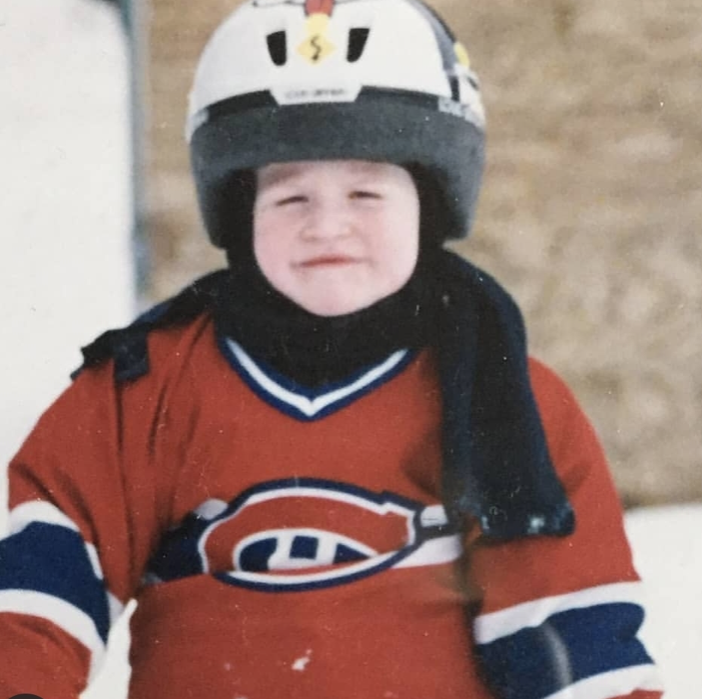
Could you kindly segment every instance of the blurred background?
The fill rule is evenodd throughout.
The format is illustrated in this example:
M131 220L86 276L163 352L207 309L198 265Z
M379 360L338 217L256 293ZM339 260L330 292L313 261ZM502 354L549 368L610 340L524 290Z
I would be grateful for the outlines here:
M459 0L433 0L467 47L482 82L488 117L487 168L475 231L458 250L493 274L516 296L526 316L532 352L553 366L574 389L604 443L627 515L630 537L654 598L652 644L669 675L670 699L692 699L698 683L681 666L702 643L700 613L702 478L702 153L702 0L608 1L543 0L539 4L500 0L480 4ZM113 2L99 0L0 0L0 175L4 204L0 209L0 263L5 331L0 370L0 457L6 462L43 408L61 389L80 360L78 349L107 327L124 324L140 309L171 294L197 276L224 262L209 245L198 218L183 132L187 94L198 55L211 31L238 2L231 0ZM91 698L120 699L127 683L122 630L115 643L121 648Z

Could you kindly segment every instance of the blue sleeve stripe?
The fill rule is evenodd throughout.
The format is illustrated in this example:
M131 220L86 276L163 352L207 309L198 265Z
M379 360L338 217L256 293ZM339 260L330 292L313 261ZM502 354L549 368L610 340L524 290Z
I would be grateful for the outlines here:
M477 616L474 622L474 635L477 643L486 644L505 636L511 635L527 627L535 627L541 625L552 615L573 609L591 607L603 604L620 603L640 603L642 595L642 585L639 581L616 583L598 586L560 595L541 598L497 611Z
M31 524L39 522L63 527L80 534L78 526L68 517L55 506L45 501L29 501L16 506L10 514L9 527L11 534L18 534ZM84 542L85 547L96 578L103 580L104 576L97 549L93 544ZM115 623L122 613L125 607L122 601L107 590L107 594L110 619L111 624Z
M98 637L105 643L109 632L110 614L106 588L79 532L65 526L34 521L0 542L0 592L32 592L65 602L91 619Z
M491 685L506 699L542 699L553 695L565 688L592 677L652 663L636 634L643 619L643 611L640 606L630 603L611 603L585 608L573 609L553 615L540 625L524 629L486 644L477 644L477 651Z

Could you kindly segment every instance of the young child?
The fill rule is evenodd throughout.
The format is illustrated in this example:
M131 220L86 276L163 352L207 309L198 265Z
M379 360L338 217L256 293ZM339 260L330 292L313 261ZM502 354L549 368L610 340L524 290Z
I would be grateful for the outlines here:
M75 381L42 418L10 466L11 535L0 543L0 698L28 692L57 699L76 699L99 664L111 623L129 599L138 599L132 627L130 699L556 699L654 699L661 696L650 659L636 636L643 614L618 502L598 441L568 389L548 368L527 358L520 311L491 277L442 248L443 242L466 235L472 221L483 165L484 119L478 85L464 50L437 16L417 0L249 0L220 27L202 55L192 92L188 131L195 180L206 228L213 242L228 252L229 268L205 277L123 330L108 332L84 350L85 362Z

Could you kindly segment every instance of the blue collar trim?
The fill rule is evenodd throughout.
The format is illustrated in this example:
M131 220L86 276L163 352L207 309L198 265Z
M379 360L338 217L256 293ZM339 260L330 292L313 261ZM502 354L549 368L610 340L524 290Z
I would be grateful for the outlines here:
M281 375L265 364L252 358L240 344L230 338L220 337L219 343L224 355L230 364L253 392L266 402L286 414L300 421L313 421L321 419L345 407L400 374L417 354L406 349L396 351L380 363L352 374L345 381L327 384L314 388L304 387L290 379Z

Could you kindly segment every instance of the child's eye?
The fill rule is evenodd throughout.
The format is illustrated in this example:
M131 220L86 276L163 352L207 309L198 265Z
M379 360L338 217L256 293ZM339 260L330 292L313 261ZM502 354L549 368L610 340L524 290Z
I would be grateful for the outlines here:
M279 207L300 203L307 201L306 197L302 195L290 195L277 200L276 199L275 205Z
M350 193L350 199L365 200L378 200L382 198L379 192L372 191L368 190L356 190Z

